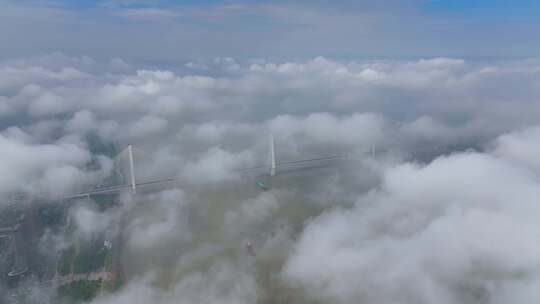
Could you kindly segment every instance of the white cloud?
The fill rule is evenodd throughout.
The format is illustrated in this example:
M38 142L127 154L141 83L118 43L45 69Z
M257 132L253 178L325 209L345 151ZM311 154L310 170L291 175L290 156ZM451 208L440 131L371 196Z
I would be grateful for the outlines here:
M184 243L189 241L191 237L191 232L186 222L187 218L183 213L182 207L185 203L184 202L183 192L179 190L170 190L154 195L150 195L142 199L145 203L149 203L153 204L153 208L146 213L144 217L134 219L127 228L130 232L131 237L128 241L129 246L135 250L154 250L159 247L176 240Z
M91 201L84 202L85 203L72 209L70 216L77 230L77 235L91 241L98 236L102 236L104 232L115 224L114 221L118 220L114 213L109 212L107 213L101 212L94 210Z
M159 132L167 128L168 122L166 119L160 117L147 115L132 124L129 132L132 137L144 136L148 136L154 133Z
M33 144L21 141L21 137L15 138L0 134L0 161L3 172L0 176L0 193L7 194L19 191L29 192L35 194L54 194L58 195L79 186L86 185L91 181L103 176L104 172L96 171L84 172L81 168L92 160L89 151L72 144ZM105 171L111 168L101 168Z
M160 20L172 19L179 16L178 13L172 10L153 8L129 8L131 9L126 9L116 12L116 14L122 17L135 20L147 20L145 21Z
M308 225L285 269L287 278L307 288L308 296L338 303L356 303L360 301L418 303L479 303L496 299L503 295L508 298L520 297L526 302L535 302L535 294L519 295L520 290L528 288L538 275L539 251L536 217L540 212L536 199L540 191L540 186L529 170L516 166L512 162L488 154L466 153L440 158L425 166L406 164L391 167L386 171L381 187L361 196L352 210L336 210L321 216Z
M533 169L538 172L540 169L540 159L538 156L540 152L540 127L534 127L515 132L498 137L495 146L495 154L499 156L511 159L523 165L524 167Z
M212 182L221 181L229 179L233 179L239 177L235 173L235 169L240 169L247 166L254 157L247 151L237 154L231 153L218 147L213 147L194 161L186 163L182 171L182 175L187 181L202 182Z

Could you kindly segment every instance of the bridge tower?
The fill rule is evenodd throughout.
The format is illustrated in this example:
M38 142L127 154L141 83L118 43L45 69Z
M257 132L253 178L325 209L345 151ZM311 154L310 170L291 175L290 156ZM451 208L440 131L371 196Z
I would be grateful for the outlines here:
M129 169L130 167L130 180L132 192L134 194L136 194L136 183L135 176L134 161L132 145L130 143L128 146L128 147Z

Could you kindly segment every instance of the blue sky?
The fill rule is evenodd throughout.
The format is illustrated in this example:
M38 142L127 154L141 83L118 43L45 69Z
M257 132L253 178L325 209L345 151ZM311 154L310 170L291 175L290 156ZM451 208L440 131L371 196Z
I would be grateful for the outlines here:
M415 3L419 8L424 9L428 12L439 13L460 13L481 16L501 16L510 15L528 17L540 13L540 2L536 0L432 0L418 1ZM235 1L213 0L165 0L133 1L113 1L80 0L66 1L58 0L53 2L74 8L83 8L98 7L108 3L116 3L120 6L127 7L165 7L184 6L188 5L195 6L202 6L222 4L245 3L286 3L286 1L259 1L255 0ZM351 1L333 1L331 5L339 6L345 3L351 3ZM52 1L41 1L43 4ZM40 1L28 1L40 3ZM317 1L310 1L313 3Z
M317 1L258 1L254 0L226 1L207 0L199 1L146 0L12 1L1 1L0 27L4 29L0 34L0 59L40 55L59 51L69 55L108 59L120 57L129 61L169 64L191 60L207 60L217 57L232 57L242 59L267 59L290 60L322 56L339 59L406 59L444 56L483 60L536 57L540 52L540 43L536 38L540 29L540 3L532 0L505 1L501 0L443 0Z
M540 1L534 0L457 0L433 0L423 4L427 12L436 13L455 13L482 18L498 18L502 17L515 18L522 18L527 19L531 17L538 17L540 14Z

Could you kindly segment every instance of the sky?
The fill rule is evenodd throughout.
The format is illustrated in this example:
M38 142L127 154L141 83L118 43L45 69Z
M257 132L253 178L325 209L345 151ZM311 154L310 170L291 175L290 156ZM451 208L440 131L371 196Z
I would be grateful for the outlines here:
M102 293L89 304L154 303L326 303L349 304L364 303L459 304L539 303L540 271L540 203L540 103L539 8L535 1L270 1L0 1L0 209L12 203L15 193L50 198L99 186L114 172L124 170L125 157L109 155L95 148L97 141L122 147L134 145L137 181L176 177L186 182L179 188L119 197L119 204L103 213L92 199L77 200L67 213L73 229L44 232L38 245L41 253L52 260L73 243L73 235L89 242L122 235L123 284L116 292ZM269 134L275 138L278 162L330 155L348 155L347 163L322 170L265 178L269 191L258 191L253 180L237 175L237 169L269 163ZM31 277L20 287L31 292L25 303L57 303L55 288L39 288Z
M499 0L457 1L400 0L376 1L155 1L17 1L3 0L0 25L4 29L0 39L0 58L35 56L57 51L74 56L88 56L106 59L117 57L136 62L154 65L176 65L187 60L203 60L220 56L234 57L238 59L305 59L322 56L338 59L416 59L422 57L456 57L479 60L510 59L533 57L540 51L540 42L533 38L538 31L540 9L537 2L528 0L508 1Z

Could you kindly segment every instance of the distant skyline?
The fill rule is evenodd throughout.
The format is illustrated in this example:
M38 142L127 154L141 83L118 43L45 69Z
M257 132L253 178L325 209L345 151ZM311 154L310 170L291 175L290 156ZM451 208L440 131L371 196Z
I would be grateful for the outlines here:
M341 1L328 3L324 1L201 1L119 0L89 1L31 0L17 1L3 0L0 12L0 60L29 57L59 52L72 56L87 56L98 59L121 58L130 62L152 65L180 64L188 61L207 60L217 57L232 57L238 59L301 60L322 56L342 60L387 59L404 59L434 57L451 57L480 60L518 59L536 57L540 50L540 42L535 38L540 28L540 3L532 0L509 1L497 0L464 1L434 0Z

